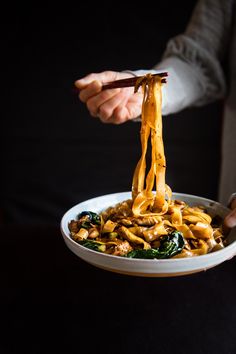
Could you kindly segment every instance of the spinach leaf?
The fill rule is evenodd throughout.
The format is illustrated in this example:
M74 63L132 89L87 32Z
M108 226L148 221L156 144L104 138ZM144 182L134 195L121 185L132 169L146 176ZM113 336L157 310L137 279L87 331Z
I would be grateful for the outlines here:
M105 244L100 243L95 241L89 240L85 239L87 240L82 240L78 242L80 244L87 248L91 249L92 250L100 252L104 252L106 249L106 248Z
M174 231L173 232L169 234L162 237L160 241L160 245L159 249L160 257L158 258L168 258L172 257L177 254L181 252L184 246L184 240L182 232Z
M100 225L101 223L101 219L99 215L98 214L91 211L84 211L79 214L78 213L77 219L80 220L81 218L86 216L88 220L84 221L84 228L88 228L90 225L90 223L97 225Z
M153 248L145 250L143 249L139 249L130 251L127 255L127 257L132 258L150 259L159 258L158 256L159 254L158 248L156 249Z
M128 253L126 257L132 258L153 259L155 258L160 259L170 258L177 254L181 252L184 246L184 240L182 232L174 231L171 233L160 238L160 247L158 248L153 248L146 250L142 249L134 250Z

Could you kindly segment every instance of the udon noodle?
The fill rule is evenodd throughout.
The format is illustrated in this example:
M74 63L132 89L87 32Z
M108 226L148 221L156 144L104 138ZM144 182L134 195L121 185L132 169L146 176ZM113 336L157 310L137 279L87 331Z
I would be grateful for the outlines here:
M211 216L202 206L189 206L184 201L172 199L172 190L165 182L166 163L162 135L162 99L161 78L148 74L137 83L136 90L141 86L143 91L142 115L140 135L142 153L133 174L132 189L132 198L110 207L98 215L90 211L85 211L79 214L77 219L70 222L69 227L72 238L81 244L94 250L118 256L126 256L136 258L170 258L198 256L224 248L224 239L222 231L222 219ZM151 147L151 162L149 172L146 171L146 160L149 143Z

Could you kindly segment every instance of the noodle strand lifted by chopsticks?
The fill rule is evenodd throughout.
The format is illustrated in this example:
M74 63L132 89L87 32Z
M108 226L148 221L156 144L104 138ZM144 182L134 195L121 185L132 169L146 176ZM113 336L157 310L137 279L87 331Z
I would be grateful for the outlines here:
M133 205L132 209L134 216L143 216L154 215L163 215L168 209L168 203L165 199L166 193L167 192L169 201L171 197L171 190L165 183L165 175L166 165L162 135L162 116L161 109L162 105L161 84L161 78L150 75L145 76L141 83L137 83L142 85L144 95L142 107L142 122L140 134L142 151L141 157L136 167L133 178L132 189L132 193ZM151 166L145 180L146 168L146 157L149 138L151 139L152 154L151 159ZM155 180L156 178L156 195L154 195L153 191Z

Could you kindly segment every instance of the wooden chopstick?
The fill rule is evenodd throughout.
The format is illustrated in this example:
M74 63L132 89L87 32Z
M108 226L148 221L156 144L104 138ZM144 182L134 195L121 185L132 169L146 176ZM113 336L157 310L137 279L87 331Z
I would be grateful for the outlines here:
M137 80L141 78L143 76L135 76L137 77L133 77L124 79L117 80L103 84L102 89L102 90L118 88L130 87L134 87L136 84ZM153 74L153 76L159 76L162 78L161 82L164 83L166 83L167 82L165 78L166 76L167 78L168 74L167 72L161 72L163 73Z
M136 84L137 80L143 77L144 76L133 76L135 77L131 77L124 79L117 80L105 83L102 86L102 90L119 88L132 87L134 87ZM161 81L161 83L165 83L167 82L165 77L169 76L167 72L161 72L163 73L153 74L153 76L158 76L162 78ZM75 86L73 90L76 94L80 93L80 89L76 87Z

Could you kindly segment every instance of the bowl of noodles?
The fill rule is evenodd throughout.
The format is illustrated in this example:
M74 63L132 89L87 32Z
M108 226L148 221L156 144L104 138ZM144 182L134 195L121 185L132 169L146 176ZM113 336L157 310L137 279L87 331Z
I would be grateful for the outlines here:
M232 229L226 238L222 234L222 220L229 211L226 207L214 201L197 196L180 193L173 193L172 198L181 211L182 217L181 225L177 221L172 209L162 217L162 221L157 222L160 217L154 220L149 217L140 217L135 219L129 215L130 203L132 196L132 192L121 192L97 197L87 200L74 206L65 213L61 221L61 232L65 242L70 250L83 260L99 268L118 273L136 276L157 277L164 277L185 275L206 270L232 258L236 253L236 229ZM177 245L177 250L167 246L168 255L161 252L151 255L150 250L160 250L160 239L174 233L173 229L183 236L184 244ZM73 222L78 224L82 213L83 227L79 228L95 234L90 238L79 235L73 236ZM96 236L94 231L101 229L101 220L98 216L104 217L102 237ZM78 232L79 227L74 225L74 230ZM85 211L92 213L92 217L88 214L86 215ZM130 233L125 234L125 230L129 229ZM137 239L132 239L131 235L135 235ZM117 235L120 229L122 236ZM143 238L140 231L145 232ZM208 215L204 221L203 215ZM148 258L138 258L145 257L145 251ZM108 223L110 219L114 224ZM90 246L88 241L95 246ZM133 254L136 249L138 254Z
M198 272L215 266L234 256L236 252L236 229L226 234L223 225L223 219L229 211L226 207L214 201L197 196L180 193L173 193L165 181L166 163L162 133L162 79L158 76L149 74L139 78L135 87L135 92L141 87L143 91L143 97L140 136L141 146L141 155L133 174L131 191L118 193L96 197L78 204L66 212L61 221L61 232L68 247L77 255L84 260L98 267L115 272L133 275L148 276L175 276ZM151 152L151 164L148 172L146 162L148 150ZM151 149L147 149L150 144Z

